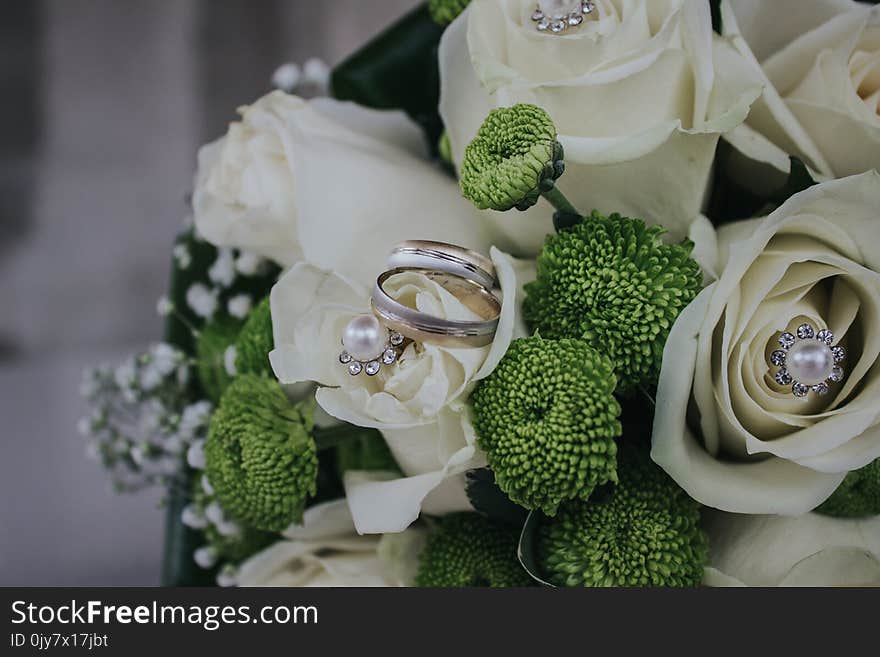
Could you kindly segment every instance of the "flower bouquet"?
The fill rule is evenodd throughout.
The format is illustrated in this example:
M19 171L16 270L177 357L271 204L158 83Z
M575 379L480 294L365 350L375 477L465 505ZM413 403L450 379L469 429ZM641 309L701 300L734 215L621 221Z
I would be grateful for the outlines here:
M94 409L82 427L120 489L165 485L168 507L165 584L300 585L533 586L864 585L880 583L880 91L880 6L847 0L429 0L331 71L323 95L312 65L309 99L297 66L278 71L281 88L244 107L226 134L200 150L190 220L172 250L173 281L158 310L168 318L164 340L120 366L88 372L85 391Z

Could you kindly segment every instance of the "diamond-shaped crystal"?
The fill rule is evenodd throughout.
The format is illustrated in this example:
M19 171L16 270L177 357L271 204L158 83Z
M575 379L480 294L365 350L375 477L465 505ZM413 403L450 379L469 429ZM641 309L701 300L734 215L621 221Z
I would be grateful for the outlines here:
M780 335L778 341L779 345L784 349L788 349L794 344L795 340L795 336L789 332L785 332Z
M798 338L803 339L808 339L813 338L815 333L813 327L809 324L805 323L798 326L797 331L796 331Z
M340 353L339 358L340 363L345 364L349 363L352 359L351 355L348 352L344 351Z
M389 348L384 351L382 355L382 362L387 365L391 364L395 361L397 357L397 353L395 349Z
M547 18L543 18L538 22L536 26L537 30L542 31L546 31L550 26L550 22Z
M774 378L778 384L785 386L792 384L792 377L786 369L781 369L776 373Z
M391 345L396 346L400 346L404 340L404 336L399 333L395 332L391 332L389 339Z
M823 382L812 386L813 392L820 396L827 394L829 391L828 385Z
M568 16L567 21L570 26L575 26L580 25L583 21L583 15L579 13L573 13Z
M536 9L531 16L531 20L536 22L542 20L545 16L543 11L539 9Z
M776 366L781 366L785 364L786 360L786 352L782 350L776 350L771 353L770 360L771 363Z
M566 25L562 20L555 20L551 23L550 28L553 33L560 33L565 29Z
M835 363L839 363L844 361L846 357L846 353L844 348L840 346L836 346L831 348L834 360Z
M368 376L373 376L379 372L381 368L381 363L375 360L369 362L364 366L364 370Z
M348 366L348 371L350 375L355 376L361 373L363 367L360 362L351 362Z
M588 14L594 11L595 7L594 3L590 0L586 0L582 2L582 9L581 9L584 14Z
M799 382L794 382L792 385L792 391L795 396L801 398L806 397L810 391L810 387L803 384Z
M843 380L844 376L844 371L842 367L838 366L834 366L830 375L829 379L834 382L839 382Z
M832 332L828 329L822 329L817 333L816 338L824 343L829 346L833 345L834 340L834 336Z

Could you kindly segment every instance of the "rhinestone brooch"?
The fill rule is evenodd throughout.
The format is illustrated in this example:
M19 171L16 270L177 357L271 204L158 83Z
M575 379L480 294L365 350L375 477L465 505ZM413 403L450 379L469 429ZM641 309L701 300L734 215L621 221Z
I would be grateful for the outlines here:
M769 357L770 364L777 368L773 378L780 386L789 387L795 397L806 398L811 391L819 396L827 394L832 384L842 381L844 377L843 363L847 355L843 347L834 344L835 338L832 332L827 329L816 331L812 325L805 323L797 327L795 333L787 332L782 333L777 340L779 348L773 351Z
M352 376L357 376L363 372L370 376L375 376L381 369L382 365L391 365L399 358L398 348L404 343L404 338L400 333L390 330L383 326L371 315L355 318L346 326L342 339L343 350L338 357L339 362L347 367L348 373Z
M531 16L531 20L535 23L538 32L549 32L555 34L563 33L567 29L577 27L582 24L586 16L592 13L595 9L595 4L590 0L580 0L573 3L569 2L566 8L566 3L557 1L539 3ZM548 3L551 7L547 8Z

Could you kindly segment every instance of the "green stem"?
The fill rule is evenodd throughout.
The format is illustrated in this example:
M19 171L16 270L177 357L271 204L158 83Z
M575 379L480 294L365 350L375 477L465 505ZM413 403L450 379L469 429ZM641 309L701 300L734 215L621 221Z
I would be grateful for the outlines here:
M542 196L553 205L556 210L566 214L582 216L579 211L575 208L555 184L551 189L541 192Z

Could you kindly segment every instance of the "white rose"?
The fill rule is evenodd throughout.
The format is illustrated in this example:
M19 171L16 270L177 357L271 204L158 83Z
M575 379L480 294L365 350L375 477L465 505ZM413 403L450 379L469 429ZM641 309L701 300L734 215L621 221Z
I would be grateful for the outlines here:
M449 136L454 162L460 167L464 151L490 110L524 101L544 108L554 121L565 150L566 172L559 182L560 188L579 211L620 212L665 225L674 239L682 239L703 204L718 138L745 119L751 102L761 94L760 81L746 61L728 42L713 33L708 3L703 0L597 0L595 12L581 26L562 35L537 32L530 17L535 7L534 0L477 0L445 30L440 47L441 98L440 112ZM496 242L500 246L535 254L552 228L550 207L543 201L526 213L486 213L496 230L504 232L510 243Z
M373 587L410 585L414 579L418 564L418 556L424 544L424 536L422 530L412 529L400 534L385 536L357 536L345 499L313 506L305 511L302 525L294 525L282 533L285 539L277 542L243 562L237 570L235 580L239 586L309 587Z
M880 516L864 519L844 519L832 518L813 513L797 517L736 515L716 512L704 514L704 525L710 537L709 565L706 570L704 585L714 586L880 586Z
M195 224L202 235L215 245L242 248L271 259L286 267L302 260L361 279L376 274L391 247L402 239L402 231L423 239L436 239L484 250L489 247L485 226L468 202L463 199L454 180L413 152L419 150L413 139L422 139L401 113L376 111L328 99L308 101L276 91L241 109L242 121L231 124L227 136L201 149L193 199Z
M652 456L695 500L714 508L737 513L797 515L811 510L831 495L848 471L855 470L880 457L880 368L877 364L880 344L880 174L872 172L815 186L793 197L767 218L729 224L718 231L720 279L708 287L682 312L672 329L665 348L657 395ZM803 322L833 331L836 342L847 349L843 381L832 385L829 394L795 398L789 387L777 385L768 359L782 331L792 331Z
M338 360L342 330L353 317L370 312L368 289L341 276L303 263L293 267L272 289L271 298L275 348L269 356L276 376L283 385L313 380L321 386L315 395L320 406L333 417L356 425L379 428L406 477L400 479L387 473L347 472L344 480L347 498L359 533L401 532L417 518L421 510L437 514L471 508L463 487L464 471L485 465L485 457L478 448L463 403L475 382L489 374L504 354L512 339L526 333L517 312L522 284L534 277L534 264L519 262L493 248L491 254L503 293L502 312L493 344L483 348L451 349L429 344L408 346L394 365L384 366L376 376L351 376ZM384 287L392 297L439 318L476 319L475 315L445 289L419 273L401 273L387 280Z
M725 32L765 79L765 91L761 99L754 104L746 123L726 137L741 152L754 162L764 163L786 173L789 169L788 154L796 155L823 177L843 177L876 168L880 163L880 8L849 0L725 0L722 15ZM739 175L751 186L778 184L778 178L748 163Z

